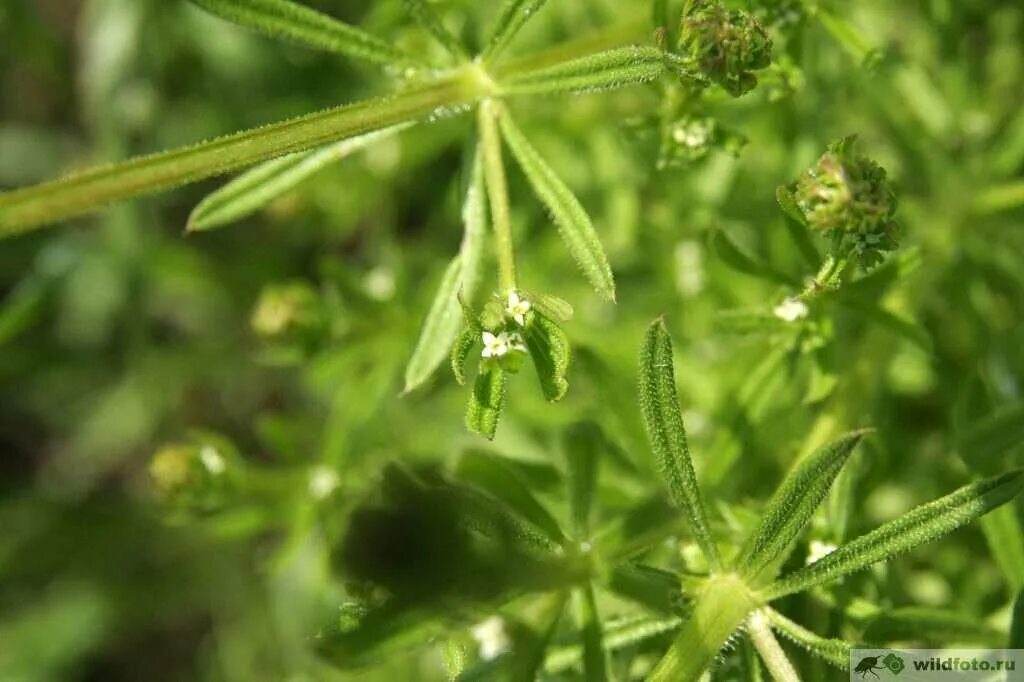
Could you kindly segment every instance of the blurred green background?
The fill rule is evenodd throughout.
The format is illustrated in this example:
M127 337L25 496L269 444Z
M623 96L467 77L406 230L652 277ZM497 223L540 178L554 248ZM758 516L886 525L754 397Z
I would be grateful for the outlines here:
M458 246L469 116L418 126L322 172L254 217L219 231L184 237L187 213L219 180L140 200L0 245L0 680L11 681L445 679L439 649L392 658L367 671L335 671L314 654L315 636L348 596L328 561L352 506L372 493L387 462L448 465L466 450L486 448L529 466L554 467L563 427L582 419L597 421L622 452L601 473L604 519L660 489L635 406L636 357L646 324L664 312L676 341L677 376L699 476L723 526L755 512L797 455L852 427L878 428L856 461L849 533L856 534L970 480L1021 463L1021 448L986 437L993 413L1016 425L1024 385L1024 6L1011 0L918 0L821 3L831 21L809 15L805 2L753 2L776 38L776 64L753 93L736 100L712 91L695 114L730 132L729 143L698 150L665 148L665 85L642 86L611 93L514 101L511 106L524 129L590 211L618 276L618 305L603 304L574 269L554 229L518 171L511 172L513 216L524 283L572 301L577 315L566 327L577 351L565 402L548 406L527 371L513 382L507 413L493 445L464 432L462 412L466 394L443 368L428 388L400 398L402 372L442 271ZM390 86L377 70L249 34L178 0L6 0L0 7L0 189L12 189L90 165L180 145L382 92ZM903 245L890 261L792 325L769 313L793 288L738 271L712 246L722 232L769 267L799 281L809 270L788 235L773 196L836 139L851 133L889 172L899 195ZM993 551L991 538L1019 531L1017 500L986 538L977 524L889 565L850 587L888 607L919 605L950 608L1005 627L1009 599L1024 584L1012 541ZM648 3L551 1L512 48L518 55L650 15ZM152 455L168 445L213 448L232 474L231 484L187 505L168 505L150 473ZM306 3L417 50L435 49L395 1L323 0ZM495 17L490 3L448 0L435 5L462 35L479 35ZM808 599L789 608L823 635L855 626ZM801 658L811 680L830 675ZM817 536L833 542L835 518ZM539 491L557 506L559 487Z

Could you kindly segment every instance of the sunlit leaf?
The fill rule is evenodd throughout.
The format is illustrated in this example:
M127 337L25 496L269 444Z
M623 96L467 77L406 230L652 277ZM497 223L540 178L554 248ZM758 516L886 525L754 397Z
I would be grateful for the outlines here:
M526 72L500 81L499 88L505 95L534 95L564 92L597 92L652 81L665 73L665 53L653 47L632 46L613 49L562 63L556 66Z
M501 129L508 144L534 190L550 212L562 237L580 268L595 289L608 300L615 301L615 290L612 272L603 248L589 216L572 192L542 158L507 114L500 116Z
M773 609L765 609L769 619L778 632L807 651L844 671L849 669L849 655L853 644L842 640L825 638L818 635L787 618Z
M1014 498L1024 487L1024 471L1013 471L965 486L942 498L921 506L894 520L844 545L817 561L782 578L766 590L766 597L773 599L800 591L863 569L877 562L886 560L939 537L981 516Z
M675 384L672 343L663 319L657 319L650 325L645 339L640 361L639 399L641 411L651 447L659 469L675 504L685 512L695 536L711 565L716 568L720 563L717 548L711 534L706 512L692 463Z

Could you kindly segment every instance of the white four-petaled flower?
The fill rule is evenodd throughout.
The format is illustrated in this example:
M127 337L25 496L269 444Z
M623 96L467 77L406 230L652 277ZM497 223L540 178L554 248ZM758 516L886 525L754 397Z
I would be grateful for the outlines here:
M510 347L507 333L501 332L497 335L485 330L482 334L483 348L482 355L484 358L501 357L507 353Z
M507 312L521 327L525 324L525 316L531 308L531 303L524 298L521 298L516 291L510 291L508 295Z
M504 620L499 616L492 616L471 628L471 635L479 645L479 654L482 660L491 660L509 650L511 646L511 641L505 629Z

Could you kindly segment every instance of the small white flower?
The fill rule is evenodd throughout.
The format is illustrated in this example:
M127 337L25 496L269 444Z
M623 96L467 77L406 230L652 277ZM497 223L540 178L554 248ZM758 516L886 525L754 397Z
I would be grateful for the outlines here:
M793 322L806 317L809 311L807 305L803 302L794 298L787 298L773 309L773 314L778 318L787 322Z
M532 307L530 302L524 298L522 298L514 291L510 291L508 295L508 302L506 310L508 315L510 316L522 327L525 323L525 315Z
M831 543L828 543L817 540L812 540L809 545L809 550L806 562L808 564L814 563L837 549L837 546Z
M223 473L226 468L226 464L222 455L213 447L209 445L204 445L200 450L199 456L201 461L210 474L217 475Z
M311 471L309 475L308 487L310 495L314 498L320 500L327 498L340 484L340 480L336 472L328 467L324 466L318 466Z
M504 620L499 616L492 616L471 628L471 635L478 642L480 658L486 661L493 659L511 649L511 642L505 628Z
M504 331L496 335L488 331L482 332L483 349L482 354L483 358L502 357L509 351L509 337Z

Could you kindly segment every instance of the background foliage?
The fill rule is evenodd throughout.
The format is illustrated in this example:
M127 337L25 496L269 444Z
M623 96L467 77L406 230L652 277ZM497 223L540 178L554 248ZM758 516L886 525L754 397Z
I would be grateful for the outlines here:
M1024 10L1015 2L932 0L826 4L816 17L805 2L753 2L774 35L776 64L743 99L713 91L699 111L724 132L707 148L662 140L666 104L660 84L600 94L535 98L510 104L525 132L589 210L617 275L617 305L601 300L569 263L556 232L519 171L510 166L513 221L523 279L572 302L577 314L565 327L576 350L566 400L550 407L527 375L511 382L509 405L493 445L464 431L464 391L442 371L425 390L401 397L403 371L435 288L459 243L467 161L460 145L474 121L457 115L402 132L334 165L237 226L183 237L188 212L219 180L116 207L56 230L3 242L0 257L0 678L6 680L168 680L445 679L440 645L382 659L367 671L338 671L317 654L317 639L359 594L332 570L355 507L379 502L389 463L459 473L480 450L495 453L561 517L570 518L561 453L579 438L577 422L600 424L603 449L593 523L608 524L651 496L664 497L635 402L637 357L649 320L666 313L695 466L717 527L748 530L793 459L852 428L874 426L843 478L851 503L832 500L807 539L837 543L970 481L1021 464L1024 360ZM162 0L16 0L0 5L0 188L23 186L89 164L167 148L381 92L379 71L239 30L185 2ZM781 611L825 636L920 642L921 628L900 632L902 608L936 607L966 614L961 621L1006 631L1012 597L1024 584L1017 501L981 522L820 595L789 598ZM902 248L849 292L814 304L808 317L788 324L770 313L808 271L775 202L775 190L812 163L829 142L849 134L889 172L899 194ZM522 54L628 21L650 35L649 8L644 3L551 1L510 48ZM198 500L164 500L150 473L151 456L167 443L214 447L233 477ZM396 2L321 1L306 4L389 37L413 53L438 49ZM481 35L495 18L489 3L449 0L435 6L461 35ZM357 549L399 544L394 526L364 524ZM467 603L444 626L461 633L490 611ZM604 595L599 605L606 622L634 612L632 604ZM838 674L795 650L796 663L810 680ZM393 575L395 589L426 590L424 572ZM510 619L531 617L536 605L515 601L502 612ZM664 552L686 555L693 539L684 531ZM616 663L625 671L648 653L641 648ZM949 628L938 642L978 640ZM757 261L739 263L729 242Z

